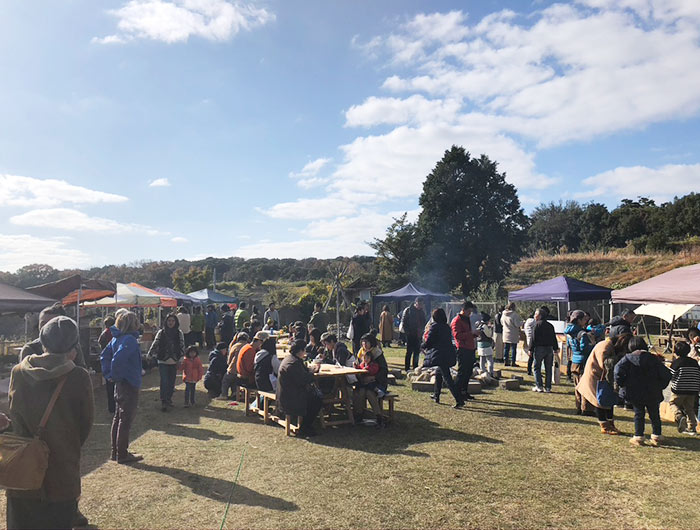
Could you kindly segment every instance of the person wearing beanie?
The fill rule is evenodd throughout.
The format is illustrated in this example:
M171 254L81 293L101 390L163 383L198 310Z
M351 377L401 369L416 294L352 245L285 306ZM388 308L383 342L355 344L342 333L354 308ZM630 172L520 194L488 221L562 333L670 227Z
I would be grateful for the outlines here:
M66 316L65 308L58 302L50 306L45 308L39 313L38 326L39 331L50 320L57 316ZM19 363L26 357L33 354L42 355L44 351L39 338L25 344L21 350L19 356ZM78 343L76 357L73 362L80 367L87 367L85 362L80 343ZM84 525L87 526L87 520Z
M88 437L94 418L94 407L91 381L88 372L74 363L79 337L77 323L65 316L58 316L45 323L40 332L40 342L45 353L29 355L12 369L9 390L9 410L14 435L33 437L50 400L58 385L63 384L41 438L49 447L49 462L41 489L32 491L7 490L7 528L72 528L76 519L78 499L81 493L80 455L82 446Z

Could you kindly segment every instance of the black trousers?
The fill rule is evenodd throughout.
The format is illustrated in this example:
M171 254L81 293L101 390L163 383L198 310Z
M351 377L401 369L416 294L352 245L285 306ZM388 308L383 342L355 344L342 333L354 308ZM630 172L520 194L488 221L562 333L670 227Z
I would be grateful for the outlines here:
M72 529L78 503L77 500L57 502L52 502L39 499L32 499L7 497L6 521L8 530L23 529Z
M302 420L300 428L305 430L311 428L322 407L322 400L314 391L307 391L307 406L306 413Z
M418 337L407 335L406 340L405 370L408 371L411 367L415 369L418 365L420 354L420 338Z
M438 396L440 395L443 383L445 383L455 399L456 403L463 403L464 399L460 394L459 386L457 387L451 376L450 369L447 365L438 365L435 375L434 395Z
M455 385L458 392L463 393L467 393L468 385L470 379L473 373L473 370L476 359L476 351L467 349L457 349L457 356L458 366L457 370L458 374L455 381Z
M108 411L113 415L116 409L115 403L114 390L115 385L113 381L105 380L105 386L107 395Z

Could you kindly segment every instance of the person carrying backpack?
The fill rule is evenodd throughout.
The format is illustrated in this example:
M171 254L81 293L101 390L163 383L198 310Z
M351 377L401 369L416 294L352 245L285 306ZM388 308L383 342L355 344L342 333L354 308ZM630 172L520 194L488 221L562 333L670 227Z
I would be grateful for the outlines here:
M615 382L620 388L620 398L632 403L634 412L634 422L635 432L630 441L631 445L640 446L645 444L644 430L645 426L645 412L648 412L652 427L650 445L657 446L663 441L661 420L659 410L659 405L663 400L663 391L668 385L672 377L671 371L666 367L661 357L650 353L647 349L647 345L643 338L635 336L630 339L628 347L629 353L617 363L614 370Z

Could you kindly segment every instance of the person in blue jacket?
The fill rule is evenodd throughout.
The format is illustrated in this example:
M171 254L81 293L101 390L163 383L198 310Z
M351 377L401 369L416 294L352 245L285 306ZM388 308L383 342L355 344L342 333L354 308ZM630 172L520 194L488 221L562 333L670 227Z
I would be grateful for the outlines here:
M663 391L668 385L672 378L671 372L665 365L661 356L655 355L647 351L647 345L643 338L635 336L630 339L628 346L629 353L617 363L614 370L615 382L620 388L620 398L632 403L634 411L634 422L635 432L629 443L633 445L640 446L645 444L644 432L645 424L645 412L648 412L652 427L650 445L657 446L663 441L659 405L663 400Z
M567 341L571 355L571 373L573 377L574 388L577 386L583 374L585 365L593 346L590 335L584 328L586 317L585 313L580 310L575 310L570 314L569 323L565 329L565 333L567 336ZM587 410L592 411L593 407L588 405L587 401L575 389L576 411L577 414L581 414Z
M114 383L114 395L116 407L113 418L111 433L111 458L121 464L125 464L142 460L142 456L128 452L130 430L136 413L140 388L142 381L142 361L140 348L138 342L139 321L137 315L130 311L120 311L114 325L110 329L113 338L101 353L101 363L103 375L106 380Z

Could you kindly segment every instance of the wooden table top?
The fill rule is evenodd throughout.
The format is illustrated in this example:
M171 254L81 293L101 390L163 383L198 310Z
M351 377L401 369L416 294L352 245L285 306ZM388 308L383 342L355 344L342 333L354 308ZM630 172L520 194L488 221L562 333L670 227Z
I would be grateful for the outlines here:
M347 367L340 367L335 365L329 364L322 364L319 372L314 373L314 376L319 377L330 377L350 375L355 375L368 373L366 370Z

